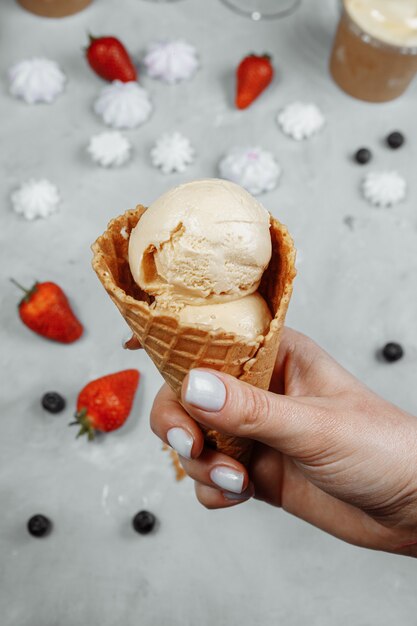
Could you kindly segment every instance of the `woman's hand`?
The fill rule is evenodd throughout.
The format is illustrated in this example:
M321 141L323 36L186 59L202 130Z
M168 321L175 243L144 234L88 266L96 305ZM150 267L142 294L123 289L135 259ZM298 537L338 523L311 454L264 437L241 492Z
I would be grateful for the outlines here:
M179 452L184 469L195 481L197 498L208 508L230 507L253 497L283 509L346 541L361 546L417 556L417 419L374 394L339 365L310 339L290 329L285 329L269 392L260 390L220 372L202 369L192 370L183 382L181 403L165 384L155 399L151 415L151 426L155 433ZM249 470L228 456L205 447L200 424L230 435L253 439L255 443Z

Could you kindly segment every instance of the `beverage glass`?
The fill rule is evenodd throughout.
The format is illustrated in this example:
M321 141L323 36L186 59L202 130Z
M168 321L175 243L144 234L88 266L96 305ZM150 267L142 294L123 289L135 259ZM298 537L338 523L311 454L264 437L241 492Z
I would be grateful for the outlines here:
M90 4L92 0L18 0L19 4L27 10L41 16L55 18L63 17L74 14L82 10Z
M417 71L417 0L343 0L342 13L334 41L330 62L330 71L336 83L351 96L368 102L385 102L399 97L407 88Z
M300 4L301 0L221 0L221 2L238 14L252 19L256 21L263 19L272 19L284 17L292 13Z

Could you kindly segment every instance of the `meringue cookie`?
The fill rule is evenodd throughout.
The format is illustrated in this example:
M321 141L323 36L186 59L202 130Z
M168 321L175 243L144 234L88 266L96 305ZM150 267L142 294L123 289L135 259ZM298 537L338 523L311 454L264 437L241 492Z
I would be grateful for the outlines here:
M148 119L153 109L148 93L144 88L140 87L136 81L124 82L115 79L111 84L104 87L101 92L94 105L94 109L97 114L102 117L104 123L117 129L130 128L134 128L143 123Z
M31 104L41 102L51 103L63 91L66 78L64 74L57 63L51 60L44 58L31 58L17 63L9 69L10 92L13 96L23 99L26 103Z
M11 196L12 205L15 212L22 215L28 220L33 220L37 218L45 218L57 211L60 200L59 192L56 186L46 179L37 180L31 179L21 185Z
M183 172L189 164L193 162L194 158L194 150L189 140L178 132L173 132L175 133L162 135L157 141L151 151L151 157L153 165L160 168L165 175L173 172Z
M227 155L220 161L219 166L220 176L242 186L254 195L257 195L275 188L281 174L281 168L271 153L258 147L248 147L246 148L235 148L229 151Z
M196 71L199 65L196 49L193 46L182 40L171 40L173 41L157 42L150 44L143 60L147 72L150 77L159 79L170 84L191 78Z
M382 171L378 172L374 171L367 174L362 181L362 192L365 198L373 205L381 207L387 207L398 203L405 198L407 188L407 184L404 178L395 171Z
M121 166L129 160L131 153L131 142L118 131L109 131L92 136L88 145L87 150L94 162L103 167L114 167Z
M325 122L325 118L317 106L312 103L295 102L288 105L277 113L277 122L285 134L298 141L308 138L317 133L323 126Z

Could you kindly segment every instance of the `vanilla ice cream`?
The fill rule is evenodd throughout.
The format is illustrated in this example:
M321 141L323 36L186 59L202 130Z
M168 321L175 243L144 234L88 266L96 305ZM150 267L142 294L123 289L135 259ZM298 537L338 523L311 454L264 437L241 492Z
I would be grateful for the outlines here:
M169 191L152 203L131 233L129 243L129 263L135 282L145 291L156 298L156 305L180 308L186 305L203 305L239 299L255 292L271 257L271 245L269 215L265 208L244 189L231 182L215 179L207 179L184 184Z
M379 40L392 45L403 47L417 47L417 0L344 0L345 7L351 17L362 30Z
M129 264L135 282L155 299L153 307L177 315L181 324L232 332L250 341L267 333L272 318L267 304L257 290L272 253L269 212L245 190L232 182L215 179L207 179L184 184L165 193L144 212L129 238Z
M250 340L254 339L258 336L266 333L272 318L268 307L265 301L257 292L239 299L222 303L218 303L210 305L192 306L188 305L183 308L179 313L180 322L184 324L195 324L201 326L209 326L214 330L221 329L229 332L233 332Z

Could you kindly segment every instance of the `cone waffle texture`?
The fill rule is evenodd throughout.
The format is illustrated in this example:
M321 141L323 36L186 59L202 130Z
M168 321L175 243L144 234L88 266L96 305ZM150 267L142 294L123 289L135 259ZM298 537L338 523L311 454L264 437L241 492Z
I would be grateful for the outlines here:
M228 332L181 324L175 314L171 314L153 307L151 298L136 285L130 271L128 256L129 235L146 209L140 205L134 210L130 210L110 222L105 232L93 245L93 267L106 290L139 341L171 388L179 396L183 379L191 368L206 367L224 372L259 388L268 389L279 345L279 341L292 291L292 285L295 274L295 247L286 228L271 216L271 227L272 255L270 263L262 278L259 291L267 302L273 316L268 333L252 341ZM242 438L229 437L215 431L206 430L205 435L208 444L246 464L250 456L251 442Z

